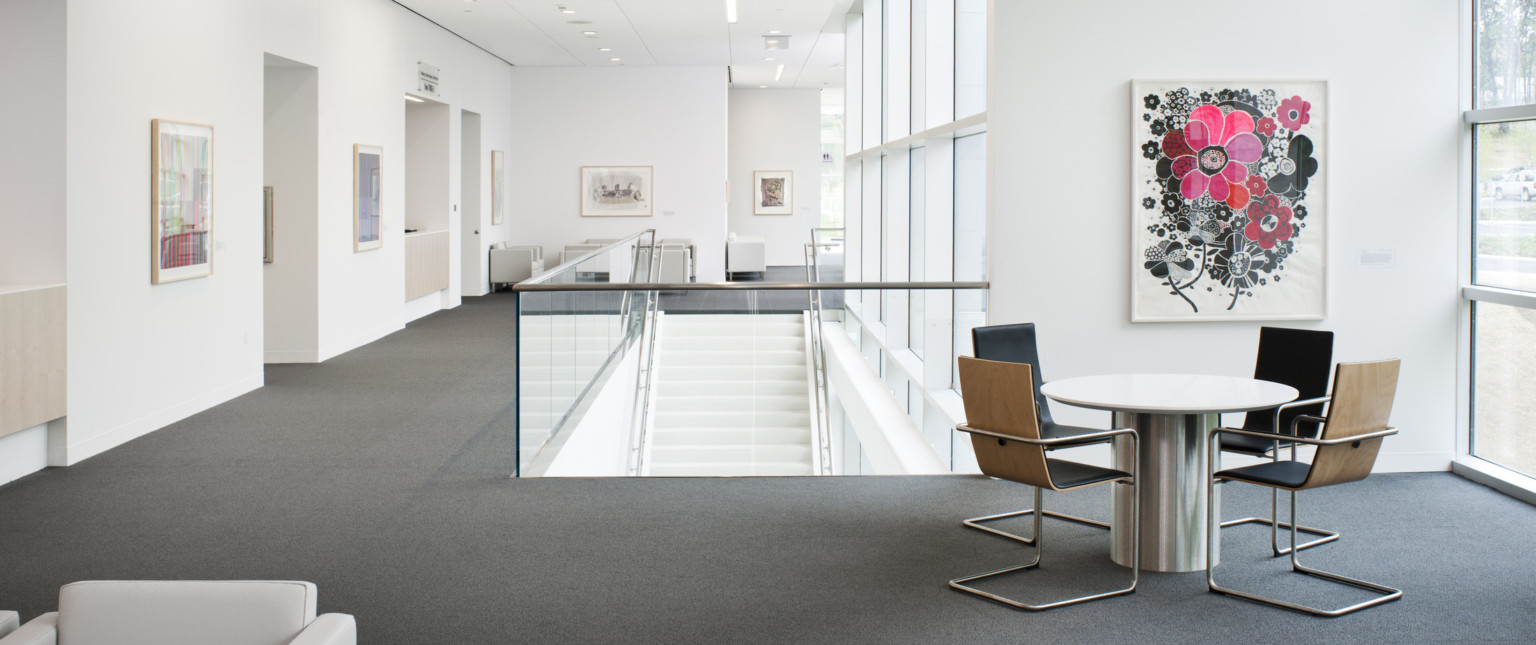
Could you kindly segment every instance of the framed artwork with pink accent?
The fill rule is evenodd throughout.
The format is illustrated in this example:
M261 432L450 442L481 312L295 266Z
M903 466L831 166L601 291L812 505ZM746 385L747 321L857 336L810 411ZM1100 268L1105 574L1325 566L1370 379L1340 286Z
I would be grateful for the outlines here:
M1137 81L1132 81L1132 198L1131 321L1316 320L1326 316L1328 285L1327 81Z

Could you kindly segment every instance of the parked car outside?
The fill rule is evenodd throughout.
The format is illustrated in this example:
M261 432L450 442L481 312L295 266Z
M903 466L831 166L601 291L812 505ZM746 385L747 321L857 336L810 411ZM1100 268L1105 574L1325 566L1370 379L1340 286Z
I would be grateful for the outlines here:
M1536 195L1536 169L1525 168L1517 170L1492 181L1492 194L1495 199L1518 198L1524 201L1531 201Z

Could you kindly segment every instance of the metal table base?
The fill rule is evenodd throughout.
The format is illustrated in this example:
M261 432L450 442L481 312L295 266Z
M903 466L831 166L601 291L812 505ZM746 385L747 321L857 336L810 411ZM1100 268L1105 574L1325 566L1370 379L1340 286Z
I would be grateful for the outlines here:
M1205 570L1207 549L1212 547L1206 525L1207 481L1209 474L1205 458L1209 429L1220 424L1220 414L1161 414L1114 412L1112 428L1137 428L1141 438L1141 462L1135 472L1141 477L1141 544L1140 565L1142 569L1161 572L1191 572ZM1129 527L1133 526L1132 487L1116 486L1114 491L1112 541L1114 562L1130 567L1133 542ZM1130 472L1132 455L1129 439L1116 440L1113 450L1114 468Z

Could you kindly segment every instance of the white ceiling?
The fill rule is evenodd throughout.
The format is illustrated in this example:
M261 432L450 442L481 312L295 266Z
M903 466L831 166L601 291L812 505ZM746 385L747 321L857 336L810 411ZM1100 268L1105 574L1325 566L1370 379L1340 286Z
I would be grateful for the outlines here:
M726 0L394 0L399 3L517 66L731 66L734 87L805 88L841 87L843 83L843 17L854 0L738 0L738 23L726 23ZM774 29L790 37L788 50L765 50L764 36ZM785 65L781 79L773 80L779 64ZM585 36L582 31L597 31L596 37ZM575 12L562 13L562 6Z

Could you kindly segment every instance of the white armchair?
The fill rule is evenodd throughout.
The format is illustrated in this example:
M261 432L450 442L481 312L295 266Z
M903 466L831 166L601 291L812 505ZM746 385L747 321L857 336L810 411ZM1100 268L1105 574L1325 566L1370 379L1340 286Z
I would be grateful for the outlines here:
M658 282L667 283L688 283L691 272L692 264L689 250L685 247L668 245L663 247L661 251L661 264Z
M499 285L517 283L528 279L544 271L545 267L541 246L510 246L503 242L493 247L490 252L490 282L493 290Z
M19 615L14 611L0 611L0 638L16 630L19 626Z
M765 251L765 242L763 238L742 236L727 242L726 259L726 277L728 281L734 273L754 272L761 274L766 272Z
M334 613L316 616L316 585L297 581L89 581L67 584L60 590L59 611L43 614L0 639L0 645L201 645L215 642L224 645L355 645L357 633L353 615Z

